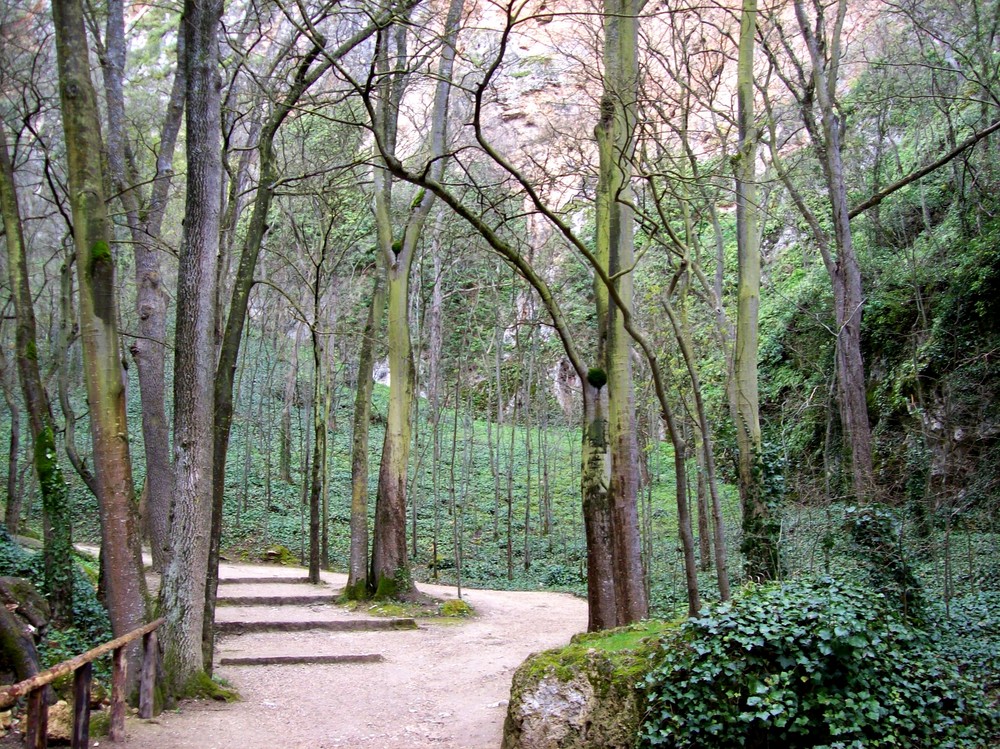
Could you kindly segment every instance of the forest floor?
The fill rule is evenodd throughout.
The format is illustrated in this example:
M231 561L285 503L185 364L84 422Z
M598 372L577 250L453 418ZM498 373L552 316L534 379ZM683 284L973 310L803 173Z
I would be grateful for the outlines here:
M530 653L565 644L573 634L587 629L586 602L567 594L463 589L463 599L474 608L474 616L460 619L418 618L416 630L268 632L218 636L215 663L224 658L306 655L381 654L382 662L317 665L216 666L215 672L239 692L241 700L233 703L188 701L152 720L128 719L126 749L330 749L336 747L394 749L499 749L513 671ZM220 585L220 596L286 596L294 587L303 596L324 592L334 596L346 583L346 575L323 573L320 587L291 583L305 574L301 568L223 564L219 574L222 579L277 578L272 582ZM306 621L372 619L371 614L325 603L276 606L219 606L218 621ZM444 600L457 597L455 588L420 584L420 592Z

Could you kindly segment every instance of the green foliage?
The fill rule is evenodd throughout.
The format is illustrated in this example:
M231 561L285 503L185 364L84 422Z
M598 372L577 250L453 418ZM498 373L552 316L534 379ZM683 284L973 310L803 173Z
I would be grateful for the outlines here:
M646 680L649 711L642 733L643 746L733 748L781 747L869 748L983 747L1000 735L1000 717L980 692L936 652L929 637L899 620L884 599L850 583L828 579L751 588L731 603L705 610L664 640Z
M961 672L973 682L981 685L985 691L996 693L1000 686L1000 591L993 590L973 593L951 599L946 606L943 602L936 602L927 609L927 629L934 636L936 649L947 659L958 666Z
M74 625L59 629L51 628L47 631L38 648L42 665L48 668L112 639L111 624L106 609L97 597L95 587L82 564L74 564L72 620ZM0 575L27 578L43 596L47 592L42 553L29 553L24 550L12 539L4 528L0 528ZM106 683L110 678L110 659L101 659L95 663L95 678ZM77 556L86 565L89 558Z
M882 594L891 605L896 606L903 617L918 620L922 618L924 601L920 585L908 561L906 552L900 541L900 525L894 513L889 508L879 505L863 507L848 507L845 511L845 526L851 540L850 548L867 571L868 581L872 588Z
M589 369L587 373L587 380L592 386L598 389L602 388L607 382L607 375L603 369L595 367Z

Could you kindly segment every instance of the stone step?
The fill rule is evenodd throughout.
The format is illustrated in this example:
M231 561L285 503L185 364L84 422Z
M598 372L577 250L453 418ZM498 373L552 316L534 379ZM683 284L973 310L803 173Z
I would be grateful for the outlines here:
M336 603L337 597L327 594L303 594L301 595L279 596L219 596L216 601L218 606L273 606L325 604Z
M262 632L297 632L314 630L329 631L391 631L418 629L415 620L411 618L393 618L387 619L310 620L306 621L284 621L216 622L215 628L218 634L232 635Z
M222 657L219 662L221 666L289 665L338 664L365 663L375 663L384 661L384 657L380 654L344 654L342 655L295 655L251 657Z
M245 584L249 585L262 584L309 584L309 577L301 577L266 576L262 577L242 577L220 578L219 585L236 585Z

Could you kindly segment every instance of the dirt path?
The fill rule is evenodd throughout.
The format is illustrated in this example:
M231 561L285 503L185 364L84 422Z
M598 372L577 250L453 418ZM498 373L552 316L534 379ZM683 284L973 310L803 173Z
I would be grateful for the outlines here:
M382 654L385 662L335 665L217 666L215 670L241 692L241 703L184 703L178 713L166 713L151 721L129 720L127 749L319 749L366 747L385 749L499 749L512 672L529 653L566 643L571 635L586 628L586 602L564 594L468 590L462 596L475 608L476 616L468 620L421 621L416 631L259 633L220 637L216 658L300 654ZM340 618L354 616L337 607L319 604L306 607L219 607L219 619ZM256 577L279 574L300 577L303 571L284 568L226 565L220 574L230 577ZM258 595L285 594L291 584L257 585L251 591ZM419 589L438 598L455 598L455 589L421 584ZM324 574L325 589L334 592L344 585L344 575ZM250 595L249 585L222 586L229 594ZM299 585L303 592L316 593L309 586Z

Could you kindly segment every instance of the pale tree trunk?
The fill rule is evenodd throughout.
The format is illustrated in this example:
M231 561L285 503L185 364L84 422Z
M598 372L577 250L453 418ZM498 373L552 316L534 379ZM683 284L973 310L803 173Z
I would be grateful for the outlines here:
M406 542L406 483L410 446L410 415L414 375L409 328L409 279L414 255L427 217L435 199L433 192L423 191L415 199L401 238L394 240L391 211L391 176L384 168L376 167L376 221L379 246L386 265L388 305L387 317L390 376L390 402L377 493L370 582L377 596L392 596L412 590L413 584L408 565ZM430 161L428 172L432 179L439 179L443 173L446 142L448 104L462 4L461 0L451 0L446 20L430 125ZM380 147L390 147L383 155L394 159L394 138L401 88L386 79L379 104L380 121L374 124L383 141ZM386 51L383 38L382 55Z
M55 444L52 413L49 399L42 380L38 360L36 326L23 233L12 165L7 146L5 128L0 121L0 205L6 241L8 273L16 321L15 342L16 361L33 443L34 463L42 495L44 514L44 576L53 622L62 625L72 624L73 610L72 539L68 491L59 462ZM10 533L17 533L19 504L12 501L16 492L8 495L8 516L12 502L16 509L13 528L7 526ZM12 442L19 426L16 422L16 404L12 404ZM10 468L16 483L16 461Z
M63 124L68 161L69 189L79 281L80 324L86 384L102 532L102 550L106 580L105 591L114 635L119 636L141 625L146 618L145 581L142 574L137 513L128 445L124 377L120 355L113 257L110 245L112 233L105 200L99 115L90 70L82 7L79 0L57 0L53 3ZM131 678L138 677L138 644L127 652Z
M407 258L398 258L389 266L387 274L388 308L387 312L390 389L386 429L380 466L373 541L371 581L375 584L375 597L391 597L412 590L406 551L406 483L410 446L410 410L413 393L413 366L409 328L408 305L411 252Z
M368 596L368 519L369 439L375 346L385 305L385 299L381 263L376 263L372 296L359 352L352 436L352 491L350 524L351 538L350 542L349 573L345 594L349 599L360 599Z
M604 94L601 101L601 117L595 129L600 156L597 219L597 257L608 275L614 277L620 302L630 308L623 311L630 314L633 294L634 232L630 186L638 79L637 64L638 4L633 0L606 0L604 8ZM624 327L623 313L610 299L602 280L595 283L600 331L599 350L603 358L608 386L608 439L611 457L609 495L612 518L612 548L616 602L616 625L623 625L648 617L648 602L644 586L637 507L638 465L630 339Z
M777 524L773 517L772 502L763 485L762 440L759 413L758 377L758 320L761 277L758 192L756 185L756 130L754 120L754 85L753 62L756 27L756 0L743 0L737 74L739 153L735 161L738 261L739 274L736 331L734 350L734 383L737 442L739 453L738 479L741 503L743 539L741 544L747 577L754 580L772 580L778 577L780 570L777 542Z
M184 67L178 63L161 129L155 176L145 205L133 156L126 139L126 119L124 89L126 48L123 0L109 0L104 53L100 55L104 75L108 129L107 147L109 172L125 214L135 256L136 294L139 334L129 348L138 368L146 468L146 510L143 518L149 538L153 565L156 570L164 570L169 546L169 509L173 478L170 460L169 431L165 403L165 378L167 297L162 287L159 244L162 223L172 181L173 152L182 120L186 82ZM183 58L184 26L178 26L178 57Z
M185 26L186 43L184 60L188 85L186 102L187 182L184 229L178 273L177 314L175 329L174 398L174 494L172 503L169 560L162 582L161 599L166 621L163 628L164 662L168 690L177 697L192 689L206 671L202 632L212 627L211 621L206 622L204 606L212 521L214 388L215 376L215 306L221 210L221 112L218 39L222 7L222 0L186 0L181 23Z

